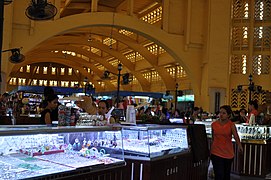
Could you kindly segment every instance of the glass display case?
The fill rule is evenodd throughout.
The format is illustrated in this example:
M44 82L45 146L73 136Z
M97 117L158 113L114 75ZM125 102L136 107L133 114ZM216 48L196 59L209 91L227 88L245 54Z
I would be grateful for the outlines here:
M243 153L238 153L238 147L233 138L233 146L235 154L232 167L231 172L242 175L264 177L270 173L271 166L270 162L271 160L271 156L269 152L271 152L271 144L270 137L271 127L263 125L251 125L244 123L242 124L235 124L238 134L240 138L243 149ZM209 136L209 144L211 144L211 122L207 122L201 121L196 124L205 124L206 132Z
M47 176L54 174L75 171L80 168L80 170L86 168L90 170L97 171L113 166L121 165L125 165L124 158L122 140L122 133L120 128L102 127L63 127L59 128L39 127L6 127L4 128L0 128L0 179L20 179Z
M201 124L205 125L206 133L208 137L210 137L212 133L211 125L213 121L195 121L195 124Z
M250 125L243 123L245 124L236 124L236 126L239 136L242 140L268 140L270 137L271 127L262 125Z
M259 141L260 142L261 140L265 141L271 138L270 132L271 134L271 128L270 126L262 125L250 125L246 123L241 123L243 124L235 124L239 136L242 141L253 140L256 142ZM207 135L211 136L212 131L211 130L211 123L213 122L199 121L198 121L194 123L197 124L204 124L205 126ZM257 141L255 141L256 139Z
M122 129L123 141L123 145L125 156L125 158L133 159L133 158L145 160L153 160L159 158L164 158L168 156L173 154L180 153L189 152L190 149L187 130L187 127L183 126L166 126L152 125L150 126L147 125L143 126L123 126Z

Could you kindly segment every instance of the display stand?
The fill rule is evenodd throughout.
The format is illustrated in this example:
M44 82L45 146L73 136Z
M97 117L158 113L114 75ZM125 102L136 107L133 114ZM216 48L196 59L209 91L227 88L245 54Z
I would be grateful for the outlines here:
M232 172L239 175L251 176L262 177L266 177L271 171L271 153L270 155L271 149L271 142L269 141L265 142L259 141L249 141L251 142L242 141L242 145L244 150L243 154L238 153L238 148L235 142L234 143L235 156L234 159L232 166Z
M51 127L19 126L2 126L0 133L0 179L37 179L41 180L56 179L65 179L118 180L123 180L123 168L125 164L123 151L121 129L116 127L63 127L49 128Z
M259 126L250 126L246 124L236 124L237 129L241 142L244 151L241 153L238 152L238 146L233 139L234 154L235 154L232 165L231 170L232 173L242 176L248 176L261 177L265 178L271 171L271 144L270 133L271 129L270 126L261 125ZM209 147L211 144L211 122L202 122L200 123L205 124L206 128L207 134L209 134L208 139Z
M147 160L139 158L129 156L125 156L126 165L125 170L125 174L124 179L139 180L177 180L181 179L190 180L202 180L207 179L207 175L209 163L209 155L207 139L205 129L203 125L192 125L194 126L189 126L187 130L188 134L189 143L191 147L191 150L181 153L177 153L169 155L162 155L153 159ZM124 149L125 154L128 154L126 149ZM202 151L199 151L198 147L202 147L199 149ZM179 127L185 127L183 126L179 125ZM193 141L194 140L194 143L190 143ZM155 127L156 125L152 125ZM197 141L195 139L199 140Z
M124 177L123 169L125 165L123 165L125 164L109 168L104 168L103 170L99 170L95 171L87 169L81 170L76 170L63 173L51 174L46 176L34 178L29 178L29 180L45 180L52 179L71 180L79 179L90 180L126 180Z
M126 163L124 179L143 180L177 180L181 177L188 180L190 175L192 175L192 174L188 167L193 165L191 164L192 158L191 153L187 153L185 154L181 154L174 156L158 160L153 161L135 160L125 158Z

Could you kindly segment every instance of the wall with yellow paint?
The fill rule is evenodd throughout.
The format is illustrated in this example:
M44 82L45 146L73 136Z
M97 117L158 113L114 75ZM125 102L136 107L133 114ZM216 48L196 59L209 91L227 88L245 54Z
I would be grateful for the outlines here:
M163 17L162 29L158 27L148 24L134 17L123 14L115 14L115 19L114 26L127 28L140 34L160 45L167 51L168 55L162 55L158 61L160 63L176 62L183 66L188 75L189 79L185 79L179 82L181 88L192 88L195 94L195 106L201 106L205 110L214 112L214 97L212 93L218 91L222 93L221 104L229 104L229 90L248 77L239 78L235 77L230 79L229 69L230 51L230 15L231 5L230 1L212 0L169 0L165 5ZM111 26L113 13L105 12L80 14L52 21L40 22L32 22L24 15L24 11L28 4L26 0L15 1L10 5L5 7L5 21L4 48L15 47L23 47L23 54L29 52L45 40L55 35L70 29L87 26L95 26L100 25ZM161 87L165 83L169 89L175 89L175 82L161 82L163 83L156 83L152 86L151 91L162 91L166 88ZM9 74L13 65L2 61L3 66L2 71ZM144 67L147 63L144 62L137 64L136 70ZM263 85L267 88L271 87L270 81Z

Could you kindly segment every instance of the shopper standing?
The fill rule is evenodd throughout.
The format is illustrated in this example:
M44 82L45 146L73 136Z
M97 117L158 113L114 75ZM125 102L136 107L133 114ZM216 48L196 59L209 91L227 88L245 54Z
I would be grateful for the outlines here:
M247 110L242 108L241 110L240 108L240 123L246 123L248 118L247 118L246 114L247 116Z
M48 125L48 126L52 125L52 121L55 120L53 115L52 111L58 107L58 96L54 94L52 94L47 97L44 110L41 113L41 123L44 124Z
M247 124L248 123L251 125L255 124L257 115L258 115L258 104L256 100L252 101L250 101L249 104L249 112L247 120Z
M231 166L234 156L234 151L232 141L232 136L234 137L235 141L238 146L238 150L239 152L243 152L243 150L235 125L230 119L230 117L232 113L231 107L227 105L225 105L220 107L219 120L216 121L212 123L211 128L212 126L212 139L211 154L211 158L213 166L215 176L215 180L230 180L230 176Z
M189 123L190 124L194 124L195 122L196 121L201 119L199 118L200 108L198 107L194 107L193 110L193 112L190 118Z

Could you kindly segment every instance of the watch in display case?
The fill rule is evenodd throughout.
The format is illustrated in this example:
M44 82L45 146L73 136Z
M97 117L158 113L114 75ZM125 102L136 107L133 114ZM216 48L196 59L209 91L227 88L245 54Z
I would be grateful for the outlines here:
M270 137L270 133L271 127L263 125L250 125L245 123L243 124L236 124L237 130L240 137L240 139L245 140L268 140Z

